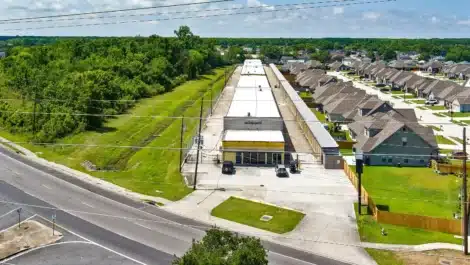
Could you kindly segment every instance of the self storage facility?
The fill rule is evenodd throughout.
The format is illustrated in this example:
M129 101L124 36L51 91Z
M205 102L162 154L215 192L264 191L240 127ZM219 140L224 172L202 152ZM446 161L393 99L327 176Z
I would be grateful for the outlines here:
M263 66L260 60L246 60L243 69L256 66L262 70L262 74L253 75L249 70L250 74L242 74L235 90L234 96L227 114L224 118L224 133L222 141L223 161L233 161L236 165L266 166L284 163L285 140L283 135L284 123L279 111L268 81L264 72Z

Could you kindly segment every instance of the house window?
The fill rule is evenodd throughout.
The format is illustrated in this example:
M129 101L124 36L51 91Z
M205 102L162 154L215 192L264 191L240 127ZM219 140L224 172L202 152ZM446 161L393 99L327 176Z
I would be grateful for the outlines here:
M382 157L382 162L385 163L386 162L386 158L384 157Z
M420 163L423 164L424 162L423 158L422 160L421 158Z
M407 130L406 127L403 127L402 130L404 132L408 131Z
M407 137L402 137L402 145L405 146L407 145Z
M388 158L388 163L392 163L393 159L392 161L392 158Z
M408 159L404 159L404 163L407 164L408 164L409 160Z

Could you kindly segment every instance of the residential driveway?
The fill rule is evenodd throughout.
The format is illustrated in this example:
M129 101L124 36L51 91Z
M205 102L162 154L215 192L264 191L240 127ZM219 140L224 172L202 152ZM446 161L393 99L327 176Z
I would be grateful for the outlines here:
M420 106L416 104L408 104L403 101L403 99L397 99L392 97L392 94L386 94L379 91L369 86L359 82L353 81L354 86L363 90L372 95L377 95L381 99L385 101L389 101L393 104L394 108L413 108L419 121L419 123L425 126L428 125L433 125L439 128L442 124L442 131L435 131L435 135L442 135L446 137L457 137L463 140L463 127L452 123L450 117L438 117L432 113L443 112L441 111L423 110L416 107ZM328 74L336 77L345 81L351 81L351 79L343 75L339 72L328 72ZM440 146L438 147L447 149L451 147L450 149L463 149L462 144L454 141L456 145L454 146ZM467 135L467 139L470 139L470 131ZM468 131L470 127L466 126ZM467 145L467 150L470 146L470 145Z

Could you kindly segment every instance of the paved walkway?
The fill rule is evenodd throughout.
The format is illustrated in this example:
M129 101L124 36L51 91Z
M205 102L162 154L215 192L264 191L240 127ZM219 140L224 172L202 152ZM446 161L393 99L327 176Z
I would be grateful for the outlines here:
M361 246L365 248L369 248L386 250L399 251L425 251L442 249L446 249L462 251L463 250L463 246L455 244L445 243L433 243L418 245L409 245L389 244L377 243L361 242Z
M283 117L286 128L296 153L312 153L312 150L295 118L293 113L290 110L285 100L283 91L279 88L274 88L275 85L278 84L277 80L271 68L266 66L265 69L266 75L271 86L276 101L282 117Z

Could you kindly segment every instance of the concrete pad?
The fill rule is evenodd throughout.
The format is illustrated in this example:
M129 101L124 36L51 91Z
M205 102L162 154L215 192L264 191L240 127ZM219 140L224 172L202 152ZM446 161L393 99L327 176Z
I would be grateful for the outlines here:
M0 260L25 250L30 249L49 244L56 242L62 238L62 234L59 232L55 232L54 235L52 229L38 222L34 221L21 222L20 227L16 225L0 233Z

